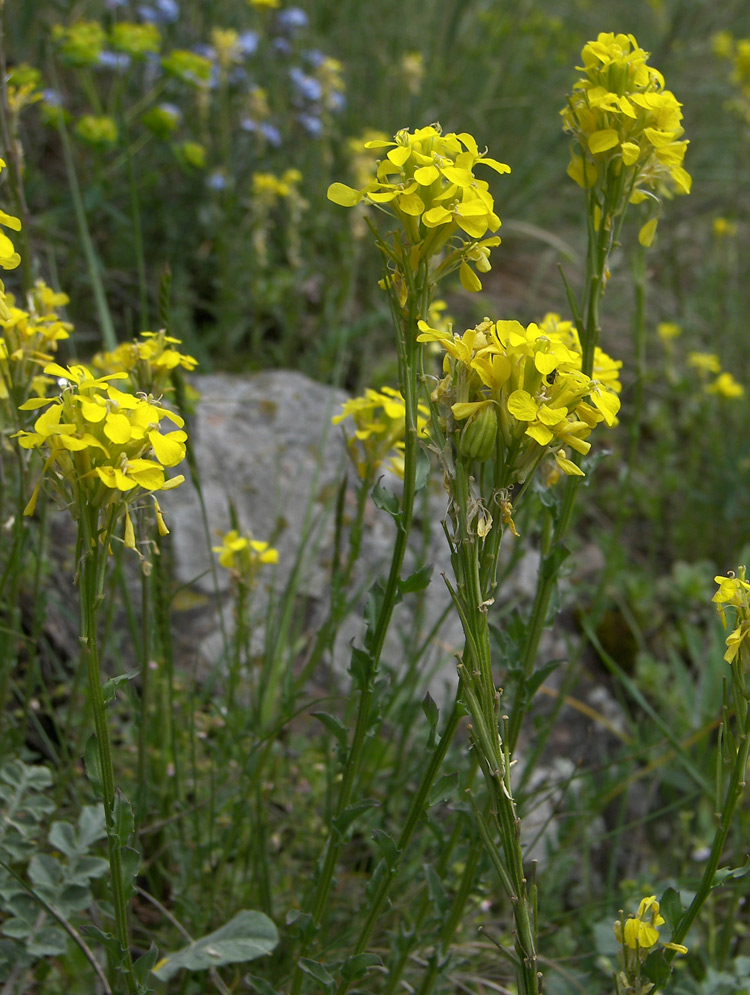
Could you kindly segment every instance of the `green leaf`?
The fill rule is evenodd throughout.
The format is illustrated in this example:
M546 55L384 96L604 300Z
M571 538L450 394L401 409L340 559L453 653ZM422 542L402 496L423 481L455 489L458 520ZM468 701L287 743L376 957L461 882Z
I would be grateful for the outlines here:
M352 645L352 652L350 665L348 671L352 678L354 690L363 691L367 688L370 682L372 671L372 660L370 654L365 651Z
M285 920L287 927L291 927L290 932L304 941L308 940L318 931L313 917L309 914L297 909L288 912Z
M342 749L346 751L348 744L348 730L339 719L325 712L312 712L312 716L317 718L323 724L326 729L334 735Z
M739 879L746 876L750 871L750 857L743 866L736 868L719 868L714 875L711 884L712 888L718 887L728 880L733 879Z
M347 958L342 967L342 977L351 982L365 974L371 967L383 965L381 957L372 953L363 953Z
M121 791L117 789L112 813L113 815L114 831L123 846L127 843L134 828L134 819L131 805L129 801Z
M103 777L100 757L96 737L93 733L87 741L84 751L84 763L87 776L92 786L97 797L103 798Z
M166 981L173 977L179 970L198 971L229 964L245 962L272 952L278 943L278 932L273 922L261 912L242 910L221 928L191 943L179 951L162 959L153 970L153 974L161 981Z
M342 837L361 812L371 808L378 807L379 803L374 799L365 799L352 805L347 808L336 818L332 819L332 829Z
M256 995L278 995L277 991L266 981L251 974L247 974L244 978L245 983L247 984L255 991Z
M47 924L40 930L36 932L26 945L26 951L33 959L46 959L63 955L67 948L67 936L63 929L53 924Z
M561 659L554 660L541 667L532 674L525 683L525 687L528 700L530 700L550 675L565 661Z
M400 590L402 594L417 592L425 589L429 586L433 570L433 564L427 564L415 572L405 579L399 581Z
M130 896L134 892L133 883L140 867L141 857L140 853L136 850L124 845L121 849L121 864L123 888L126 896Z
M643 971L647 978L657 987L663 987L669 979L671 974L671 967L666 961L661 950L657 949L652 952L647 958L643 965Z
M428 691L422 701L422 708L429 724L431 728L435 728L438 722L439 716L439 709L429 693Z
M675 889L670 887L666 889L661 898L659 904L659 911L664 917L667 925L671 932L674 932L682 916L683 910L680 895Z
M298 965L302 971L315 979L320 984L324 985L327 989L332 990L335 986L335 980L322 963L306 958L300 958Z
M140 666L130 672L116 676L107 680L102 686L102 693L106 704L115 698L118 687L122 684L131 680L140 675L141 671Z
M141 984L145 984L149 973L151 972L158 958L158 950L153 940L149 949L136 960L133 962L133 971L137 981Z
M402 852L397 846L392 837L384 831L379 829L372 830L372 837L379 849L384 859L389 870L393 870L397 865L400 859Z
M457 771L455 772L443 774L434 784L430 792L428 807L435 805L450 798L458 786L459 780L459 775Z
M381 482L382 476L374 486L372 493L372 498L373 502L378 509L386 511L395 519L399 514L399 501L397 497L383 486Z
M424 488L429 478L431 466L429 455L424 449L420 447L417 452L416 470L415 479L415 491L418 492Z

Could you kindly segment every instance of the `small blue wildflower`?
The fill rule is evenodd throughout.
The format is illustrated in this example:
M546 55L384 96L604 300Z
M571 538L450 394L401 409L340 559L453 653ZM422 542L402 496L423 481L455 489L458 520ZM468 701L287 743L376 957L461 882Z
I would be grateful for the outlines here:
M150 23L172 23L177 20L179 13L179 6L176 0L152 0L152 5L147 5L143 4L138 7L138 13L141 19Z
M127 4L128 0L105 0L105 7L110 10L115 10L124 6Z
M63 105L63 96L57 91L50 88L42 91L43 102L50 106L59 107Z
M258 47L258 34L252 30L248 30L239 34L237 41L238 47L243 56L248 57L254 55Z
M230 71L228 78L230 83L233 85L238 86L249 84L250 80L247 72L242 66L234 66Z
M293 52L292 46L288 40L288 39L281 37L277 37L273 39L273 46L276 52L283 56L288 56Z
M346 95L338 91L333 91L328 96L326 103L327 109L335 113L343 109L346 104Z
M282 137L279 129L275 126L267 122L263 122L260 126L260 130L264 137L271 146L278 147L282 144Z
M206 178L206 184L209 189L219 192L223 190L227 187L227 178L224 172L220 170L215 170Z
M315 49L316 50L309 50L303 53L304 56L311 65L316 68L320 67L326 60L327 56L320 51Z
M293 33L306 27L308 23L308 18L306 13L301 9L297 7L289 7L280 11L277 18L277 22L282 29Z
M299 94L305 99L312 102L320 101L322 95L322 86L318 80L306 74L298 67L292 67L289 71L289 75Z
M311 114L302 113L297 117L298 122L310 137L317 138L321 137L323 130L323 126L320 119Z
M97 62L98 66L115 71L121 70L125 70L131 65L131 57L126 53L117 53L107 50L103 50L99 55Z

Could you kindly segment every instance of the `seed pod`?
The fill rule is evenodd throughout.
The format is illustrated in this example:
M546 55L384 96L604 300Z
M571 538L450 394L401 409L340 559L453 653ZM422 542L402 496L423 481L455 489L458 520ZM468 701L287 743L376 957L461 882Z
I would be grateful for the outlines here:
M459 445L459 453L464 459L482 462L488 460L494 453L498 426L494 403L487 403L467 419L460 436Z

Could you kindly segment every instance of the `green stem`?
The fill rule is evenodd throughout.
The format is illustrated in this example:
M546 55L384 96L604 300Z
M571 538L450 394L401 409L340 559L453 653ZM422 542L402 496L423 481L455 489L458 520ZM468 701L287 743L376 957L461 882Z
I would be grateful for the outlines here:
M130 952L130 944L121 857L121 843L114 822L114 811L116 791L110 739L105 702L102 689L100 658L97 631L98 609L103 597L103 581L110 530L106 530L104 544L100 543L97 526L98 510L86 507L82 509L81 525L84 531L84 554L81 579L80 598L82 630L81 640L86 666L90 701L93 714L97 749L101 775L101 786L107 835L111 885L115 920L115 933L120 945L120 962L123 969L128 995L134 995L137 989Z
M371 715L375 692L375 683L385 640L398 595L402 568L412 521L415 495L418 447L417 424L418 386L418 344L416 340L417 320L428 311L429 287L425 265L422 264L415 284L410 290L408 313L398 313L396 303L391 300L398 336L399 367L401 388L405 403L404 485L400 511L395 517L397 531L389 572L375 625L366 638L366 650L368 658L368 672L361 689L352 741L342 775L333 820L337 819L350 804L364 749L371 725ZM344 837L331 827L311 906L309 911L316 929L320 928L330 894L335 869ZM289 995L300 995L305 975L298 963L293 974ZM309 939L303 942L300 957L306 956L310 943Z

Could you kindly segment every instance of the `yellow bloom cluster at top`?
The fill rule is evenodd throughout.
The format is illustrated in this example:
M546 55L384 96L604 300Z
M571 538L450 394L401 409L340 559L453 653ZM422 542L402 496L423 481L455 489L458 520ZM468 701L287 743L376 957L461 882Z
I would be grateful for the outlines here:
M623 924L619 919L614 924L615 936L620 944L632 951L639 951L642 960L659 941L659 927L666 922L660 911L660 904L653 895L642 899L636 914L630 914ZM684 945L666 942L662 944L664 948L685 954L688 950Z
M688 365L697 370L702 377L709 375L715 375L716 379L709 383L704 385L704 390L708 393L727 399L737 399L744 396L745 390L743 385L737 381L729 371L722 371L720 359L717 354L694 351L688 354L687 361Z
M403 397L398 391L386 386L380 391L368 388L364 395L345 402L341 413L332 418L333 424L338 424L348 418L352 418L356 427L355 434L347 439L348 451L361 479L371 479L384 460L388 459L389 468L403 478L404 468L403 458L405 422L405 405ZM426 438L429 410L420 403L417 414L417 429L419 437Z
M712 600L716 603L724 626L727 627L727 619L726 610L727 606L732 607L736 614L736 626L726 639L727 648L724 659L731 664L740 652L741 647L750 632L750 584L746 579L746 572L745 567L738 567L738 574L731 573L727 576L717 576L713 579L720 586Z
M102 24L97 21L81 20L69 26L55 25L52 34L53 40L58 47L62 57L68 64L81 68L96 65L108 44L115 51L137 59L159 51L161 46L161 36L157 25L122 21L115 23L108 34Z
M91 361L95 369L108 373L125 373L134 391L153 395L157 397L170 392L169 380L173 371L180 368L190 372L196 369L198 363L194 357L182 353L175 347L181 344L181 339L170 336L163 329L157 332L143 331L137 340L119 345L114 351L97 353Z
M730 31L722 31L713 36L712 41L713 51L718 57L729 61L731 66L730 81L736 92L736 98L727 102L727 106L748 121L750 121L750 38L735 39Z
M242 535L236 530L231 530L220 536L223 543L219 546L212 547L212 551L218 554L220 565L230 571L242 580L252 583L260 566L278 563L278 551L266 542L253 539L250 533Z
M302 180L302 173L295 168L290 168L280 176L267 172L256 172L252 174L252 192L256 198L269 206L273 205L277 200L289 197Z
M582 51L584 77L576 82L561 113L564 129L574 137L568 174L583 188L597 186L609 191L609 209L613 210L629 201L634 203L665 191L686 194L690 192L692 178L682 166L688 142L682 139L683 132L681 105L670 90L664 90L664 78L660 72L647 64L649 54L640 48L632 35L601 33L596 40L588 43ZM647 245L654 233L655 222L640 238ZM612 219L604 216L605 226Z
M160 406L154 398L126 393L116 388L110 381L127 379L127 373L121 372L97 378L82 364L66 368L52 362L44 367L44 374L58 378L60 392L57 396L30 399L20 406L22 410L46 409L36 420L32 431L22 431L16 434L21 448L42 450L46 458L42 474L24 513L33 514L41 485L46 475L76 518L84 505L95 509L112 511L112 524L124 506L126 519L125 544L135 549L135 537L127 506L143 493L172 489L185 481L182 475L167 479L164 468L174 467L184 459L186 435L182 417ZM157 521L161 535L168 533L158 503L154 497ZM178 428L166 434L161 431L161 423L165 418Z
M21 259L10 238L1 228L9 228L15 231L20 231L21 223L19 219L0 210L0 268L7 270L13 270L19 266ZM0 316L7 318L9 314L5 300L4 285L0 279ZM6 162L0 158L0 174L6 167Z
M566 446L584 455L590 450L589 433L601 421L613 426L619 409L619 369L621 365L596 348L593 380L581 372L582 353L573 323L560 321L557 315L549 314L540 325L533 323L525 327L517 321L484 321L460 335L419 323L421 342L438 342L445 351L443 370L444 374L433 394L444 421L446 436L458 435L457 454L468 461L482 461L499 457L505 465L505 486L524 482L548 452L553 454L559 468L568 475L583 475L583 471L565 455Z
M475 178L473 170L478 165L487 166L501 174L510 172L510 167L480 152L475 139L468 133L443 135L439 125L435 124L410 132L406 129L399 131L391 141L376 139L364 143L364 148L383 152L384 156L375 165L375 174L358 190L337 181L328 188L328 199L342 207L352 207L363 201L381 208L399 219L407 236L409 252L408 265L415 270L415 262L431 259L447 247L454 236L458 237L456 266L460 260L460 277L467 290L481 290L481 282L468 264L469 258L482 273L489 270L489 248L500 243L499 237L484 238L487 232L496 232L501 223L494 209L494 203L487 181Z
M42 366L51 362L59 341L67 339L72 328L72 324L59 320L57 308L67 305L69 298L63 293L56 293L41 281L37 282L29 297L29 306L27 310L16 307L14 297L8 294L5 300L6 316L0 315L0 400L14 399L17 404L26 400L30 393L43 395L47 385L53 381L41 373Z

